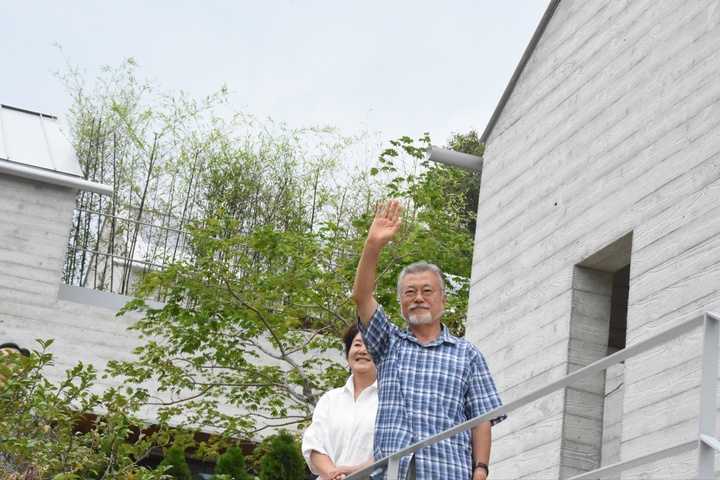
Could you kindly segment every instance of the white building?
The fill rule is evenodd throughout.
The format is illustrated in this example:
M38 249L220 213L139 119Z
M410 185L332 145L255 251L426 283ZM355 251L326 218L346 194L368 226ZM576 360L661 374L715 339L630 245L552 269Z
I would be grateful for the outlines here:
M685 2L646 0L553 0L482 138L486 141L471 289L467 338L477 344L486 356L505 403L516 400L582 366L709 311L720 312L720 81L720 3L708 0ZM608 375L547 396L513 412L493 430L491 478L565 478L698 436L701 331L697 330L608 370ZM626 472L623 478L695 478L698 452L694 449Z

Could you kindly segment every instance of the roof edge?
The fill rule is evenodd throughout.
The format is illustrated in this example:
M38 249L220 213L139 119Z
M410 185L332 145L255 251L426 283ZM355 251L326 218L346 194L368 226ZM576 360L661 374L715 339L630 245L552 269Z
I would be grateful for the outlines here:
M548 24L561 0L551 0L539 24L509 82L485 129L480 137L480 141L484 144L492 132L499 117L507 103L522 73L534 51Z
M6 174L50 184L82 190L105 195L113 195L114 189L110 186L90 181L70 175L35 167L28 166L12 162L4 159L0 159L0 174Z
M0 108L5 108L21 112L35 115L39 115L45 117L56 120L59 118L54 115L22 108L6 104L0 103Z

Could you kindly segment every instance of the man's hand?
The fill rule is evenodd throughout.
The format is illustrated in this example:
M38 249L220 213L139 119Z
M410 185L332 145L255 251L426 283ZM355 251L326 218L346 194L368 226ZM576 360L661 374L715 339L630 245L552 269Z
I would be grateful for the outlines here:
M379 203L376 213L375 218L371 226L366 240L366 244L372 244L382 248L389 243L399 230L401 225L400 215L403 208L398 200L388 200L385 205Z
M353 287L353 297L358 315L363 327L367 328L377 307L377 303L373 295L376 270L381 250L392 240L399 230L401 225L400 215L402 211L402 205L396 200L389 200L385 205L379 204L372 224L369 230L358 266Z

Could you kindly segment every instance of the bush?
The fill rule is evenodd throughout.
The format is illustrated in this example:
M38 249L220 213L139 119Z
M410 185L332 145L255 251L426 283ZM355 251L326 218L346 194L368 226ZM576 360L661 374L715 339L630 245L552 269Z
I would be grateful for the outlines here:
M178 446L173 446L168 451L165 457L159 465L160 466L169 466L169 468L163 472L165 474L176 480L191 480L191 474L182 448Z
M236 446L232 446L226 450L223 454L218 457L214 473L215 476L221 475L225 475L225 478L231 480L250 480L250 477L247 471L245 458L240 448Z
M0 478L37 479L64 478L127 478L131 474L136 479L153 477L154 473L138 465L158 443L157 437L170 438L170 432L164 428L140 438L131 438L134 427L144 428L145 424L133 416L144 395L125 389L109 389L100 395L91 393L98 373L92 366L79 363L65 372L65 377L51 383L42 372L54 366L53 355L46 350L54 342L38 340L41 349L27 356L12 354L0 358ZM104 410L105 414L93 415L97 410Z
M259 478L261 480L303 480L305 473L305 463L294 437L286 431L282 431L272 437L269 444L270 448L267 454L262 458L260 466L261 468Z

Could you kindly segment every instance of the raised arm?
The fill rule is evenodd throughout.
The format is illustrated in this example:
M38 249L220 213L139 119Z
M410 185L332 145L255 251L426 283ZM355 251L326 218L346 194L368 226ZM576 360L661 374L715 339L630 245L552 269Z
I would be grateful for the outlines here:
M402 211L402 205L396 200L390 200L384 205L379 203L374 220L367 236L357 270L353 288L353 297L359 318L363 326L367 328L377 307L377 302L373 296L377 264L381 251L394 237L399 230L401 224L400 215Z

